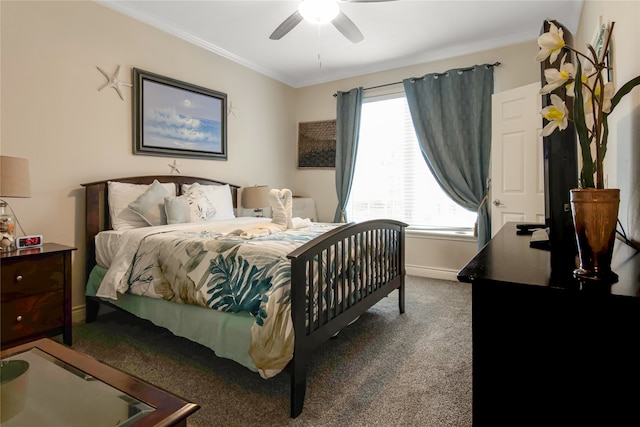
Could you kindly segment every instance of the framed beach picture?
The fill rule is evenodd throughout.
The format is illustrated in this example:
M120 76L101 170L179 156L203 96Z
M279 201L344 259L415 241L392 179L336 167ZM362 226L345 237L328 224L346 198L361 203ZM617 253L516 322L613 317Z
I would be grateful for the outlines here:
M307 168L330 169L335 168L336 144L336 120L325 120L327 121L304 122L300 122L298 128L298 169Z
M226 121L227 99L226 94L134 68L133 79L134 102L133 107L133 148L134 154L161 156L227 160L227 138Z

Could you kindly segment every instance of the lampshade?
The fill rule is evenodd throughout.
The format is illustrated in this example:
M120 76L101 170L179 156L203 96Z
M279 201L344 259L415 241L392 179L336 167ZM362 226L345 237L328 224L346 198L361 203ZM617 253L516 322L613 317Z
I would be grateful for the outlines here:
M270 188L267 186L255 186L251 187L246 187L242 189L242 207L247 208L254 208L256 209L270 206L269 205L269 199L268 199Z
M0 156L0 197L13 197L20 198L31 197L29 164L27 159L7 156Z
M301 15L308 21L318 24L326 24L333 20L339 14L339 8L337 2L332 0L303 0L300 4L298 10Z

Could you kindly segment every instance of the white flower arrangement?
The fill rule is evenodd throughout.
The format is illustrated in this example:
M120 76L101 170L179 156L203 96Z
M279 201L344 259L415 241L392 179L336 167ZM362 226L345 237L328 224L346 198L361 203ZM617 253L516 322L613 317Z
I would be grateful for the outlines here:
M611 23L609 30L604 41L602 53L599 57L592 45L587 45L589 56L565 44L562 29L549 21L549 30L538 38L539 51L535 58L539 63L549 58L550 63L554 64L562 53L562 57L559 68L549 68L544 71L546 85L540 90L540 94L550 94L551 105L544 108L541 112L542 117L548 121L541 132L541 136L549 136L557 129L563 132L568 126L568 120L573 121L580 142L582 161L582 169L579 182L581 188L604 188L603 161L606 153L608 134L608 117L622 98L640 83L640 75L623 85L616 94L613 82L605 82L604 75L610 68L606 61L610 48L611 36L615 22ZM564 101L557 94L551 93L561 87L565 88L567 96L574 97L573 110L570 114ZM567 55L576 55L576 65L566 62ZM592 149L595 154L595 162L592 155Z

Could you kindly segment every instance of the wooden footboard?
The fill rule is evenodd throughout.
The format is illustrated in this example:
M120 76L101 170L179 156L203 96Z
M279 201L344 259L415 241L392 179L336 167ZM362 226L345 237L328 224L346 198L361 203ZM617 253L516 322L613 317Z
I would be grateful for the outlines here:
M291 284L292 318L295 331L294 357L289 366L291 378L291 417L296 417L302 412L306 387L306 370L310 354L319 346L366 311L372 306L395 289L399 289L399 311L404 314L404 279L405 275L404 256L405 224L395 220L372 220L363 222L346 224L307 243L288 255L291 262Z

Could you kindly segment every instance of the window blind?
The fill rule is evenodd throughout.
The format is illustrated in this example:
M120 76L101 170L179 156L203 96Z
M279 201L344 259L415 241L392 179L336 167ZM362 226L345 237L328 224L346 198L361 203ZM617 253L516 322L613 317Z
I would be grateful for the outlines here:
M366 99L362 107L359 141L353 184L347 207L348 220L359 221L378 218L391 218L403 221L416 228L473 228L477 213L466 210L451 200L438 185L423 159L415 133L404 93Z

